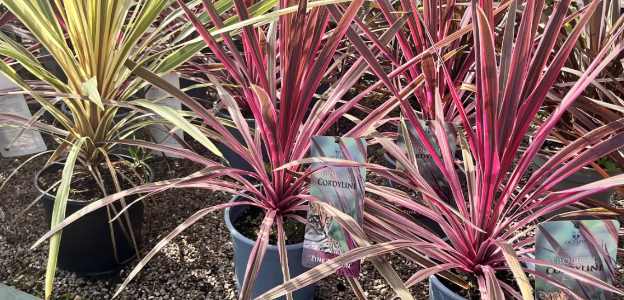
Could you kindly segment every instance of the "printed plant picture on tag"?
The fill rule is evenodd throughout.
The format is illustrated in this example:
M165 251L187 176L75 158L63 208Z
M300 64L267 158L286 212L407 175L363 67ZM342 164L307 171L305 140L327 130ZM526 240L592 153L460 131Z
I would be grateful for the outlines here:
M313 174L311 177L310 194L321 201L329 204L349 215L361 224L363 219L362 205L364 196L365 167L340 167L326 166ZM302 262L305 267L313 267L346 252L355 246L349 235L342 229L340 225L317 204L312 202L309 209L303 248ZM362 163L366 161L366 142L362 139L328 137L330 136L317 136L312 138L311 157L323 157L344 159ZM345 276L355 277L359 275L359 264L354 263L343 267L338 273ZM322 167L321 163L314 163L310 168L315 169Z

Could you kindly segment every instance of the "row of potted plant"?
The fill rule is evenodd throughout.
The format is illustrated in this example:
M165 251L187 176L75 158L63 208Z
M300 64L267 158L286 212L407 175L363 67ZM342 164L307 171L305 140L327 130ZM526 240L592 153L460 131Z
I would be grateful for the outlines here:
M4 0L3 4L29 32L33 45L45 48L61 71L58 75L42 65L32 49L0 34L0 70L53 117L54 123L0 112L2 123L32 128L55 135L58 145L34 182L43 193L52 228L33 247L50 240L45 298L51 298L56 267L89 274L114 271L139 252L144 201L168 189L197 188L232 193L232 201L199 210L165 237L143 257L118 290L117 295L168 242L207 215L222 210L233 240L239 299L280 297L310 299L315 291L310 286L350 263L368 259L401 299L413 299L408 288L430 277L431 293L457 299L436 278L444 278L450 285L486 299L533 298L528 276L544 278L575 299L583 297L530 265L549 266L591 286L622 293L609 283L571 268L532 258L535 237L526 233L570 205L590 206L591 210L573 209L578 216L596 216L596 206L609 218L620 211L590 197L622 185L622 175L608 174L597 162L607 156L613 164L622 160L617 151L624 141L618 88L606 89L603 84L618 86L604 76L622 69L624 21L617 6L596 0L571 10L569 1L550 4L537 0L458 3L391 1L336 0L186 1L180 0L27 2ZM310 179L320 170L333 167L362 167L392 183L390 187L367 181L363 224L310 194ZM301 266L302 236L310 203L317 203L355 241L352 249L309 270ZM384 167L377 161L358 163L346 159L308 158L314 137L336 132L343 137L366 138L368 145L381 147L397 168ZM182 178L153 182L149 167L131 155L136 147L198 163L203 169ZM174 70L215 92L218 102L213 108L164 77ZM395 252L423 268L403 281L383 255ZM589 164L607 178L572 186L562 185ZM144 137L154 125L163 126L175 143L156 143ZM581 42L588 27L601 32L599 40L590 35L589 49ZM608 23L595 29L596 15L609 7ZM365 295L356 277L347 279L357 298ZM386 97L378 103L365 103L372 91L382 91ZM162 104L170 96L181 102L187 110ZM150 85L167 93L154 98L144 92ZM206 149L192 150L181 133ZM569 61L575 55L581 55L580 67ZM513 273L517 287L503 277ZM35 80L25 80L19 72L25 71ZM549 159L537 158L548 149ZM336 70L344 60L347 68Z

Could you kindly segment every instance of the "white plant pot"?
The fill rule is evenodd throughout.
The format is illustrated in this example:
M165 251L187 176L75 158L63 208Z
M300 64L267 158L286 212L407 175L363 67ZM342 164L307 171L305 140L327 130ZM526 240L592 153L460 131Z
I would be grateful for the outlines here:
M4 126L0 128L0 154L4 157L13 157L30 155L48 150L39 131L13 126ZM14 94L16 95L0 95L0 112L7 113L21 116L28 119L33 118L25 99L23 95ZM19 90L19 87L2 74L0 74L0 91L6 92L12 90Z
M156 143L163 145L179 148L183 146L172 136L174 134L181 139L183 138L183 132L179 129L175 129L172 133L166 126L160 125L150 125L148 128L149 133ZM176 110L181 110L182 107L181 102L164 91L156 87L151 87L146 94L147 99L164 106L172 108ZM180 87L180 79L178 74L172 72L162 77L168 82L178 88ZM166 155L170 157L179 158L179 157L169 154ZM157 151L152 151L161 155L164 153Z

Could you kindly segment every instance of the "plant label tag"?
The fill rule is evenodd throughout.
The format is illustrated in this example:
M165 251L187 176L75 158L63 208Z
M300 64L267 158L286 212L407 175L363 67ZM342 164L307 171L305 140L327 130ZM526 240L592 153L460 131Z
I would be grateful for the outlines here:
M363 217L364 184L366 173L365 167L344 167L328 166L321 169L326 164L320 163L312 163L311 169L320 169L311 176L310 194L322 202L327 203L355 219L358 223L362 225ZM314 267L340 255L355 247L354 242L346 231L319 205L312 202L309 208L305 233L305 239L303 245L302 264L307 267ZM312 144L310 152L311 157L321 157L343 159L363 163L367 160L366 143L364 139L346 138L340 138L328 136L314 136L312 140ZM343 266L336 274L352 277L358 276L360 271L359 261Z
M0 154L4 157L13 157L34 154L48 150L41 135L38 131L17 126L8 126L2 125L0 128ZM5 95L0 96L0 110L4 113L11 114L23 117L27 119L31 119L32 115L28 107L24 96L19 94ZM0 73L0 90L5 91L19 88L5 76Z
M182 147L178 141L171 135L174 134L181 139L183 138L183 132L179 129L175 129L172 134L168 128L170 126L156 125L149 125L149 132L154 142L162 145L180 148ZM181 102L164 91L156 87L151 87L146 94L147 99L164 106L172 108L176 110L181 110L182 107ZM173 72L163 76L164 80L178 88L180 87L179 75ZM153 151L156 153L161 153L158 151ZM166 154L171 157L173 155Z
M559 265L577 269L608 283L612 283L615 277L619 224L618 220L566 220L564 221L549 221L539 225L536 238L535 253L536 259L548 262L554 265ZM546 279L536 276L535 289L537 299L572 299L557 287L551 284L548 279L559 282L584 299L606 300L613 298L611 293L582 282L567 274L552 267L536 264L535 271L544 275Z
M414 127L402 121L399 130L399 137L397 144L407 151L408 155L413 156L420 173L427 182L433 187L446 194L450 197L450 188L441 171L435 163L431 155L418 135ZM432 121L426 121L420 120L420 124L428 140L435 150L438 157L442 157L438 143L434 131ZM442 123L445 130L451 152L454 153L457 147L456 136L456 132L454 127L447 123ZM396 166L400 168L401 165Z

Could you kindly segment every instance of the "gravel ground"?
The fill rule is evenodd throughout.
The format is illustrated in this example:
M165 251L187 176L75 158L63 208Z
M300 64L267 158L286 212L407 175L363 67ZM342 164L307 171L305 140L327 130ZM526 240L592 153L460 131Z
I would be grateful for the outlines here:
M120 295L119 299L236 299L232 257L232 247L222 214L218 213L206 217L183 233L154 258ZM43 210L37 204L20 218L14 219L19 212L39 195L32 183L35 171L46 161L39 159L26 166L1 192L0 211L0 282L41 297L43 290L47 252L47 243L33 251L28 248L45 232L49 225L44 220ZM220 193L207 193L203 190L185 190L168 191L146 202L145 232L146 236L143 249L151 249L163 236L193 213L199 209L227 201L229 197ZM70 272L58 271L55 283L55 299L109 299L134 265L134 263L120 271L119 275L111 278L96 280L79 277ZM392 292L370 264L365 262L360 280L370 299L391 299ZM317 299L351 299L355 297L342 279L333 276L322 281L317 293ZM157 176L161 179L175 175L180 176L194 170L195 166L185 162L171 165L174 174L163 171L168 169L163 160L155 165ZM23 161L18 159L0 159L0 181ZM415 267L398 257L389 257L394 265L400 265L401 275L406 279ZM423 284L413 288L413 295L419 295L418 299L427 299L427 289Z
M232 247L222 214L218 213L207 217L183 233L154 258L120 295L119 299L235 299L236 294L232 258ZM46 231L48 225L44 220L43 210L37 205L15 221L15 216L39 195L31 182L38 167L45 162L41 158L28 165L1 191L0 212L0 282L38 296L42 297L47 251L47 243L35 250L28 250L34 241ZM203 190L186 189L165 192L146 202L145 240L143 249L150 249L167 233L189 216L199 209L227 201L230 197L221 193L207 193ZM120 271L118 275L111 278L96 280L79 277L70 272L58 271L55 286L56 299L72 300L83 299L109 299L135 264L131 264ZM370 264L365 262L360 280L369 299L387 299L393 296L391 290ZM321 281L315 299L354 299L355 297L342 279L333 276ZM198 168L186 162L166 164L162 159L154 165L158 179L187 174ZM387 257L405 280L417 269L412 264L396 256ZM0 159L0 182L24 160L18 159ZM412 288L412 294L418 299L428 299L427 286L423 283ZM619 256L617 286L624 284L623 270L624 255ZM617 203L623 208L624 203Z

